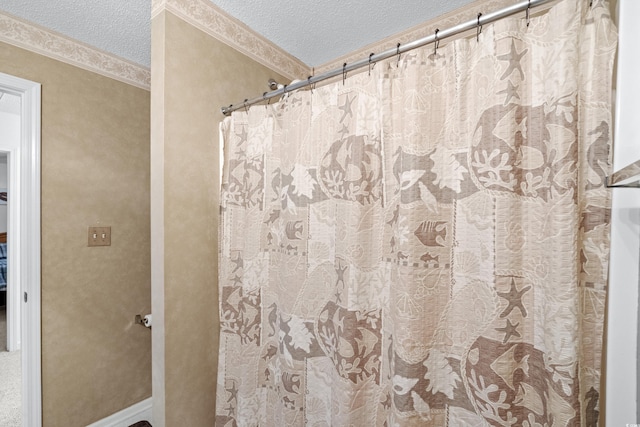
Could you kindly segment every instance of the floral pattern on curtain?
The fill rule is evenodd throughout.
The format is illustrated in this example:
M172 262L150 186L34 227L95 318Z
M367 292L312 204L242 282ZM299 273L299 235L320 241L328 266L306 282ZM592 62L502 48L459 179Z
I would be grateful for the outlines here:
M365 72L315 90L294 92L278 104L235 113L222 123L226 154L222 185L219 287L221 326L216 421L219 426L595 426L598 420L603 326L609 244L610 195L603 182L608 171L611 136L611 77L617 36L605 2L563 0L529 22L515 16L485 27L481 36L414 51Z

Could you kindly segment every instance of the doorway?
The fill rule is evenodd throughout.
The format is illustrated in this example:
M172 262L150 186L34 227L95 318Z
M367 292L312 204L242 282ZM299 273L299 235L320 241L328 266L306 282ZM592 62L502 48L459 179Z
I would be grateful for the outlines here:
M0 92L16 99L19 122L15 141L0 136L0 152L6 153L7 165L7 196L10 201L7 205L7 290L6 297L7 319L7 343L10 350L19 352L21 404L21 423L25 426L41 427L42 423L41 380L40 283L40 139L41 89L40 84L5 74L0 73Z
M22 418L21 387L20 316L19 290L16 275L9 274L7 255L8 251L7 234L9 222L8 188L9 184L8 173L9 157L7 153L20 147L20 109L21 101L19 96L0 91L0 397L0 424L8 426L20 426Z

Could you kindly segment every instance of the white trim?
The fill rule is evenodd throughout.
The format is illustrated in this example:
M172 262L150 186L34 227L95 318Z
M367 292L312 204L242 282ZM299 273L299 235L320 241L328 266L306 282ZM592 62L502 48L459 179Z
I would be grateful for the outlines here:
M611 249L608 300L606 386L606 426L623 426L637 423L638 391L638 293L640 250L640 191L636 189L617 188L613 189L611 225ZM637 42L640 38L640 28L636 22L640 17L640 3L636 0L618 0L618 24L619 34L613 171L617 170L640 158L640 130L637 124L640 113L640 83L637 78L640 68L640 59L637 55Z
M153 423L154 427L165 427L165 324L164 320L165 310L164 283L164 238L165 230L164 226L165 204L164 192L165 138L165 73L166 15L156 16L152 23L152 27L162 32L162 37L157 42L152 44L152 64L157 65L152 76L151 91L150 164L150 219L151 241L150 255L151 265L151 311L154 317L154 326L151 330L152 375Z
M127 427L139 421L150 421L152 417L152 398L147 399L142 401L87 426L88 427Z
M5 12L0 12L0 41L10 44L98 74L135 86L148 91L150 87L150 69L143 66L68 37L30 22L21 19Z
M21 314L22 368L22 399L23 425L31 427L40 427L42 423L41 372L41 299L40 262L40 153L41 131L41 84L0 73L0 88L21 97L21 128L19 156L12 164L19 164L19 182L21 197L19 204L20 211L16 244L20 245L17 262L22 294L27 293L29 300L25 303L21 294L22 304Z
M21 349L21 343L22 339L21 335L21 300L20 283L21 285L20 257L18 256L22 242L18 239L9 239L7 245L7 314L9 327L7 345L9 351L16 351ZM20 146L8 151L7 163L8 169L8 192L11 196L8 202L8 213L7 236L19 236L20 230L20 198L22 194L21 188L20 171Z

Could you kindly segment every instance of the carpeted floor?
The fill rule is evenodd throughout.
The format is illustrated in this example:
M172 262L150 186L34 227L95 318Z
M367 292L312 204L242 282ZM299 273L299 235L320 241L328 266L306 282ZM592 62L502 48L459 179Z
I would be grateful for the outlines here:
M0 307L0 425L4 427L19 427L22 425L21 420L21 374L20 351L10 352L6 352L6 307Z

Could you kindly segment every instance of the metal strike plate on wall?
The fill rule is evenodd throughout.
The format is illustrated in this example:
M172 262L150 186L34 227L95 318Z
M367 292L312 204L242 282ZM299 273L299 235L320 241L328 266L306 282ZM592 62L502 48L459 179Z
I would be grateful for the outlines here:
M616 172L605 178L606 186L610 188L640 188L640 160L639 160L628 165Z

